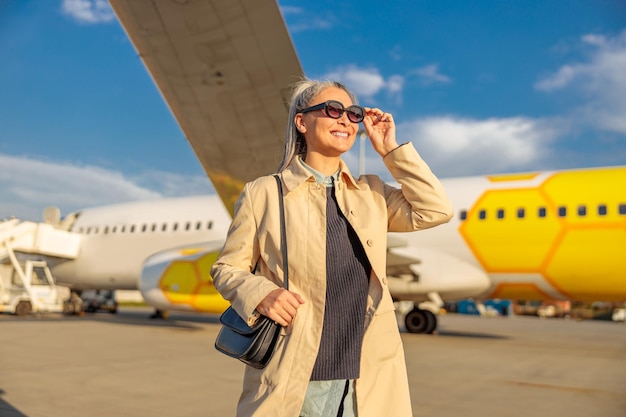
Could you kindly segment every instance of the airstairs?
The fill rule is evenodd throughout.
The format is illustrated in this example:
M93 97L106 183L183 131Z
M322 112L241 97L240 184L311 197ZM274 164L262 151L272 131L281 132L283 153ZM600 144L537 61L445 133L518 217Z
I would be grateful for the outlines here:
M58 229L54 225L46 223L39 223L28 221L23 221L16 218L0 221L0 263L9 255L10 251L69 259L73 259L78 255L80 243L80 235L70 232Z
M0 312L5 311L18 314L27 314L33 311L61 311L63 304L59 297L54 281L47 264L46 260L70 260L76 258L79 252L81 235L56 228L53 224L24 221L13 218L0 221Z

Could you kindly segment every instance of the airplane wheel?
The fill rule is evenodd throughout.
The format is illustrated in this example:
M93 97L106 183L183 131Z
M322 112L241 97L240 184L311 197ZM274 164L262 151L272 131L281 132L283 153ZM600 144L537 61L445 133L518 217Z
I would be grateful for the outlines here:
M73 314L74 312L74 304L70 301L65 301L63 305L63 310L64 314L69 315Z
M69 300L64 302L63 309L63 313L66 315L78 315L82 314L82 305L76 303L73 301Z
M15 315L20 316L28 315L31 313L32 309L31 303L28 301L21 300L17 305L15 311Z
M427 310L423 310L416 308L406 314L405 321L406 330L412 333L425 334L432 334L437 326L437 319L435 315L431 312Z

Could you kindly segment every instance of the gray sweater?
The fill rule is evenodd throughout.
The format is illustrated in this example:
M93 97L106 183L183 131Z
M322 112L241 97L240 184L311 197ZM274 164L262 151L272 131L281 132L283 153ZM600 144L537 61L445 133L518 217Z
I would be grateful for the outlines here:
M364 250L355 232L338 207L333 187L327 187L327 204L326 208L327 226L326 253L326 299L323 328L318 355L310 380L358 379L360 371L361 348L364 332L364 320L371 267Z

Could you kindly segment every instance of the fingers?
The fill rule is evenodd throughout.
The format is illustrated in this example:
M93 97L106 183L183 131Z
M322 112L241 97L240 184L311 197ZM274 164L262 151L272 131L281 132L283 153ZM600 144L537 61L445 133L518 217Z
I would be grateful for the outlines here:
M377 108L365 108L366 112L366 118L372 125L376 125L381 122L391 122L393 121L391 113L384 113L381 109Z
M282 326L288 326L296 316L297 310L304 302L304 301L300 295L281 288L279 288L269 293L261 302L257 307L257 311L275 321Z
M363 121L364 125L373 147L376 152L384 158L389 152L398 147L395 135L395 123L391 114L385 112L378 108L365 108L366 116Z

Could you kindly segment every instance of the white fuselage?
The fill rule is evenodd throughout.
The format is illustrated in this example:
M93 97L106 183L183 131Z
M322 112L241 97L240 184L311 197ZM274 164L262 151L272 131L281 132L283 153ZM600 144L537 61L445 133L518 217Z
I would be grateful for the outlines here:
M63 262L52 268L58 283L77 289L95 288L100 289L138 289L143 263L150 256L161 251L225 238L231 219L223 205L217 196L204 196L136 202L82 210L69 230L81 234L82 238L79 256L74 260Z
M626 271L626 262L618 254L625 249L626 196L621 186L626 178L626 167L522 174L500 177L477 177L442 180L455 209L455 216L448 224L417 232L389 235L393 241L390 252L415 260L408 274L401 274L390 288L398 299L420 301L438 293L442 298L456 299L474 296L521 299L566 299L619 301L626 297L623 275ZM83 237L77 259L57 264L53 270L58 282L76 288L137 289L145 261L156 253L179 248L190 248L211 242L211 247L219 247L225 238L231 219L217 195L138 202L82 210L70 228Z

